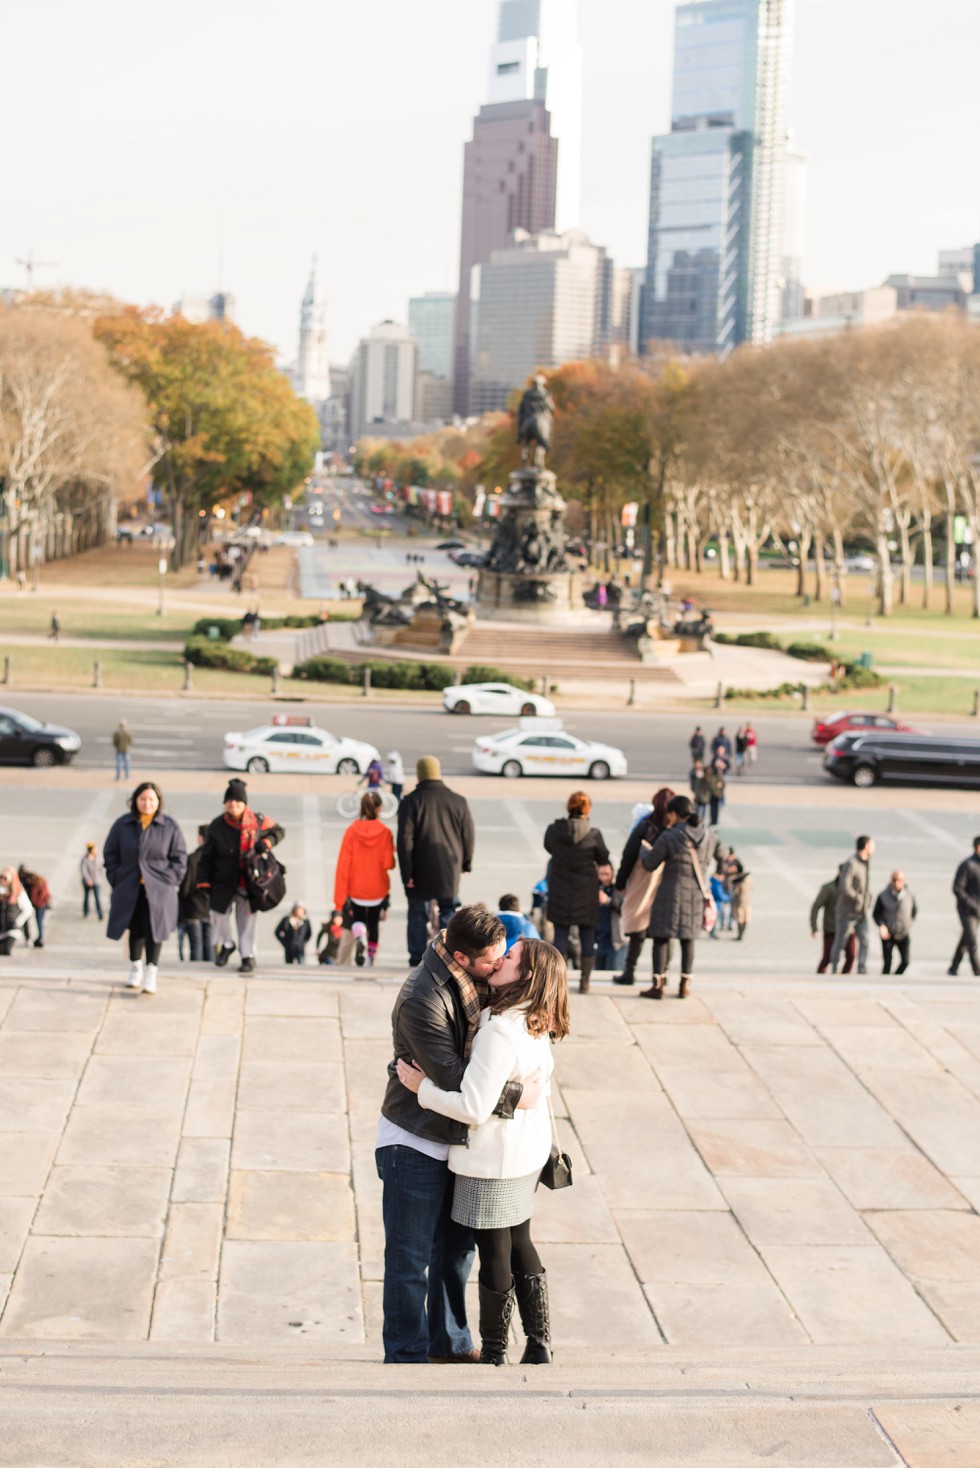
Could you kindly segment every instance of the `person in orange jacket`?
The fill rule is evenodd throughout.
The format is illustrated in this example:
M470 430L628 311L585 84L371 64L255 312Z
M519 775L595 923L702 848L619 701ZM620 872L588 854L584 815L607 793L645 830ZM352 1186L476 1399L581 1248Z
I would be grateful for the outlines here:
M353 924L362 922L366 928L367 964L373 965L379 942L379 923L386 910L390 886L389 872L395 867L394 845L391 831L380 818L382 804L380 794L370 789L361 796L360 816L344 831L335 874L334 907L338 912L348 908ZM355 961L360 965L365 959L360 940Z

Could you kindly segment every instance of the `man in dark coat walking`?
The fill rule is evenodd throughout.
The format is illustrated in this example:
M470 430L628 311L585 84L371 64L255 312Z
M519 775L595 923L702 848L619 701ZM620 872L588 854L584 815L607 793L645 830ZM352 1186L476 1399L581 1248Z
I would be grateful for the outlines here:
M440 761L434 756L424 756L416 764L417 785L399 805L397 828L397 852L400 872L408 903L407 940L410 964L420 963L428 942L427 917L429 902L437 902L439 927L444 929L458 906L461 875L472 870L475 836L473 818L465 798L449 789L442 781Z
M980 976L980 955L978 951L978 923L980 919L980 835L973 839L973 854L962 862L958 868L954 879L953 888L961 929L961 934L948 971L951 976L956 976L963 957L969 958L974 975Z
M257 914L251 908L244 881L245 861L251 854L277 845L285 836L284 828L270 818L252 811L248 806L245 782L235 777L228 782L224 797L224 814L215 818L207 828L207 835L199 857L198 885L209 890L211 925L215 943L215 964L225 966L236 948L232 938L232 913L235 918L241 962L239 972L254 972Z
M199 825L198 830L198 845L188 856L187 868L179 890L178 934L178 950L180 958L184 959L184 948L186 939L189 960L211 962L213 958L211 934L209 890L199 886L198 869L203 848L208 832L208 825Z

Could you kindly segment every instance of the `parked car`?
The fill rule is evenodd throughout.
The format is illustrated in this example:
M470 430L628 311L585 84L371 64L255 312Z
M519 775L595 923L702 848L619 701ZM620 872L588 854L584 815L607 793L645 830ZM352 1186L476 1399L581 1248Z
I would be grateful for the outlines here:
M81 737L68 727L38 721L31 716L11 708L0 708L0 763L30 765L39 768L70 763L81 747Z
M380 759L379 750L367 743L336 736L311 724L298 727L272 723L244 732L231 732L224 736L223 763L229 769L255 773L297 771L308 773L355 775L362 773L373 759Z
M873 573L877 568L877 561L875 557L865 554L856 554L844 558L841 564L844 570L863 573Z
M549 699L504 683L476 683L447 687L443 692L443 707L448 712L462 715L471 714L489 714L551 717L555 715L555 706Z
M848 732L909 733L921 732L891 716L868 712L842 712L823 719L818 718L815 722L811 734L812 741L819 746L825 746L840 735Z
M464 567L478 568L484 566L486 559L486 553L467 550L450 552L449 559L459 566Z
M883 734L875 733L846 733L833 740L825 752L824 769L835 778L849 781L859 788L868 788L880 782L957 786L980 786L980 740L928 734Z
M518 778L524 775L585 776L598 780L626 776L628 769L626 757L619 748L582 740L558 728L541 730L519 727L494 736L477 738L472 757L474 767L482 772L503 775L508 778Z

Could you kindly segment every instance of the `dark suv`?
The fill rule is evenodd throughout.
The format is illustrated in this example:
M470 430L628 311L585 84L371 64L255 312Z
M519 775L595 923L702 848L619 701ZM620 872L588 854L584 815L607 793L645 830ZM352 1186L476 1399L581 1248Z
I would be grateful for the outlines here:
M43 723L22 712L7 708L0 708L0 764L22 764L44 767L69 763L82 747L79 735L67 727Z
M850 781L860 788L868 788L879 782L906 782L926 785L980 786L980 740L949 736L903 733L878 734L873 733L844 733L827 746L823 769L837 778Z

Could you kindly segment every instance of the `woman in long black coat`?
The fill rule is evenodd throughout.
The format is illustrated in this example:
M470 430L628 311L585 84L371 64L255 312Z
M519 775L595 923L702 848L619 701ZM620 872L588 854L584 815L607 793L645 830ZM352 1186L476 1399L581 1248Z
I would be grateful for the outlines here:
M662 880L654 898L649 929L654 941L652 988L642 991L642 997L662 999L666 984L666 974L670 938L679 939L681 952L680 998L687 996L693 971L695 939L703 932L705 890L709 890L709 875L718 852L719 842L714 832L700 821L691 800L685 796L676 796L668 804L665 820L667 827L652 845L646 842L641 845L640 859L648 872L664 867Z
M610 862L609 852L600 831L590 825L591 799L585 792L575 792L567 802L567 816L553 821L546 830L544 844L551 857L548 879L547 914L554 927L554 945L563 956L567 956L569 928L578 925L581 948L579 993L588 993L595 960L595 935L599 914L600 900L597 867Z
M117 819L107 835L103 853L106 876L112 890L107 932L109 939L120 939L128 930L130 969L126 987L156 993L158 964L162 943L175 929L178 918L178 892L188 861L183 835L176 821L163 811L163 795L155 784L144 781L134 792L128 812ZM146 954L145 972L143 960L144 946Z
M626 843L615 882L616 889L623 894L621 913L622 931L628 936L628 950L623 972L613 976L614 984L632 986L635 982L635 972L648 932L653 903L662 875L646 871L640 859L641 848L644 841L652 846L664 829L667 808L675 793L670 787L662 787L654 795L650 814L640 819L632 829Z

